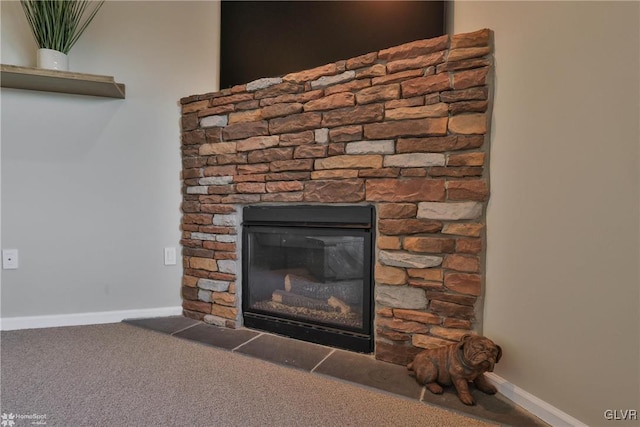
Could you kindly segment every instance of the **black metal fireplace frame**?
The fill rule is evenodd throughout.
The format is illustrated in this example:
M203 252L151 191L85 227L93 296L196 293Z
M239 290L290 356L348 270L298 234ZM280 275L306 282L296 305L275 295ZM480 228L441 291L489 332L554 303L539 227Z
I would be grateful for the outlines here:
M335 206L319 205L289 205L285 206L248 206L243 209L242 246L242 289L243 293L242 306L244 326L264 330L302 340L370 354L373 350L373 301L374 297L373 286L373 254L375 238L375 208L370 205ZM313 229L325 234L341 235L347 232L351 235L362 236L365 242L363 272L364 287L363 292L363 328L338 327L325 323L302 320L283 315L277 315L251 307L248 300L249 290L249 270L248 262L250 254L250 234L266 228L281 230Z

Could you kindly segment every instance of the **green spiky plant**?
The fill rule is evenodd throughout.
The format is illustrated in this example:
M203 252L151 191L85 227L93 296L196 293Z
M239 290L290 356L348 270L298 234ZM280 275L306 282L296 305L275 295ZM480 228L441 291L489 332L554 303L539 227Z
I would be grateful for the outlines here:
M21 0L21 4L37 44L41 48L52 49L67 54L83 33L105 1L67 0Z

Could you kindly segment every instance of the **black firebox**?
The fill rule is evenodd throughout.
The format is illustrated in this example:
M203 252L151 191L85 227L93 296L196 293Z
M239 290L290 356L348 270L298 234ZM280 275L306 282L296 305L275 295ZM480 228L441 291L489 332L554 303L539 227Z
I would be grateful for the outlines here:
M373 352L372 325L373 291L372 271L375 213L373 206L354 206L303 205L299 206L246 206L243 211L242 284L242 307L245 326L268 331L312 342L365 353Z

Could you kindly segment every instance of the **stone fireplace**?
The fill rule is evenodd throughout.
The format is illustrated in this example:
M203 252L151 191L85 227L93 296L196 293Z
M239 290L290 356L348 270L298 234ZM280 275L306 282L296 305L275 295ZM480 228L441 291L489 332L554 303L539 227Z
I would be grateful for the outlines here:
M183 219L182 236L184 272L182 290L184 316L235 329L243 324L243 272L243 208L266 206L370 206L374 211L372 257L372 306L371 327L376 358L405 365L419 350L444 344L481 327L485 238L485 209L488 198L487 157L491 66L490 30L421 40L279 77L268 77L213 93L182 98Z

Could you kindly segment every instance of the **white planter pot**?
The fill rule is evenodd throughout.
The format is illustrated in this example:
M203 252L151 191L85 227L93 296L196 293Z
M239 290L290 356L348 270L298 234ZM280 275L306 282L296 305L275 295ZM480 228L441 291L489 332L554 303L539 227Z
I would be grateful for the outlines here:
M42 48L38 49L37 60L37 68L50 69L64 71L68 71L68 56L65 54L55 50Z

